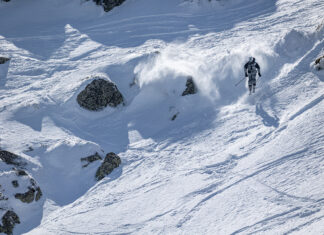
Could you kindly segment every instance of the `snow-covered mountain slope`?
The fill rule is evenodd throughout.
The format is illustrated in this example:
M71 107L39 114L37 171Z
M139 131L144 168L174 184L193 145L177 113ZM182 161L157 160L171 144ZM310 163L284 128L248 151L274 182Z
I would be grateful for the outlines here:
M21 156L27 163L26 170L42 189L43 199L27 208L22 202L11 200L1 204L2 210L13 209L21 219L21 223L15 226L14 234L248 234L320 234L324 232L324 171L323 167L324 151L324 104L324 72L314 69L314 60L324 54L323 21L324 3L320 0L259 0L201 1L165 0L130 0L106 14L91 2L52 0L13 0L8 3L0 2L0 14L6 20L0 22L0 55L12 58L9 62L0 65L0 148ZM117 85L125 100L125 105L93 112L81 108L75 100L79 93L95 76L107 77ZM95 153L115 152L121 157L122 165L102 180L96 183L94 175L99 163L93 163L83 169L80 159ZM243 83L234 87L244 74L243 67L249 56L254 56L261 67L262 77L258 80L256 94L249 97ZM198 88L198 94L181 97L188 76L192 76ZM11 188L5 176L13 174L7 166L2 169L1 184ZM5 191L7 197L15 198L11 189Z

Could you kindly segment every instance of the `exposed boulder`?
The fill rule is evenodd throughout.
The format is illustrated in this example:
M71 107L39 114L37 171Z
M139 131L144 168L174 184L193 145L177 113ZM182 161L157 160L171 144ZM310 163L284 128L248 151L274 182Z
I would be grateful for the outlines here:
M4 57L0 57L0 64L3 64L10 60L9 58Z
M187 79L186 84L186 89L183 91L182 96L184 96L197 93L197 89L192 77L190 75Z
M13 230L16 224L20 224L20 220L18 216L14 211L9 210L3 215L2 220L2 225L0 225L0 233L4 233L8 235L9 235L13 234Z
M317 70L321 70L324 69L324 55L320 57L315 60L315 66Z
M97 180L98 181L102 179L107 175L109 174L116 168L121 164L121 160L119 156L112 152L107 154L103 162L99 168L97 170L95 177Z
M91 155L87 157L81 158L81 162L83 162L86 164L81 167L86 167L91 163L98 160L102 160L102 158L97 152L93 155Z
M123 103L123 97L117 87L113 82L100 78L94 80L89 84L86 87L77 97L77 101L81 107L89 110L96 111L100 110L108 106L115 107L122 103Z

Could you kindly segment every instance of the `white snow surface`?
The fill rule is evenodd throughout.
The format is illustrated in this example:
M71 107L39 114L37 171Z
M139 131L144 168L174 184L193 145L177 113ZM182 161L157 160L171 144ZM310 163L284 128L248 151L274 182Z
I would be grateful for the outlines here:
M93 3L76 0L13 0L7 3L0 1L0 56L11 57L10 61L0 66L0 148L22 156L28 163L28 171L44 192L42 205L24 209L22 203L10 204L23 221L33 221L16 225L14 234L48 235L83 234L324 234L324 71L314 69L314 60L324 54L323 25L324 2L320 0L232 0L228 1L130 0L107 13ZM107 77L117 85L125 99L125 105L93 112L82 109L76 102L76 96L96 76ZM99 161L82 168L80 158L96 153L103 155L113 151L121 157L122 164L103 180L96 182L94 177ZM256 92L250 97L243 83L233 86L244 76L243 67L249 56L254 56L261 67L262 77L258 78ZM198 87L198 94L181 97L188 76L192 76ZM176 120L170 120L177 113Z

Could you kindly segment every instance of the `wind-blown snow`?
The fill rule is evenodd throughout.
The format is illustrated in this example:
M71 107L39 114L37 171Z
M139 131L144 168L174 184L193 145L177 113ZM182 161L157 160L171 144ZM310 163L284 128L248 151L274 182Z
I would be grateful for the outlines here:
M201 234L321 234L324 230L323 166L324 150L323 107L324 91L324 73L313 68L314 59L323 54L323 19L324 4L321 0L230 1L130 0L106 14L91 2L51 0L12 1L8 3L0 3L0 15L7 20L0 22L0 56L10 56L10 62L0 66L0 147L20 155L29 162L29 170L42 189L45 199L42 218L35 214L33 230L25 223L15 226L15 234ZM96 112L88 112L77 105L76 96L98 74L115 82L125 98L125 105ZM122 158L122 165L100 182L95 182L94 173L99 163L94 163L83 169L79 159L95 153L115 152ZM257 81L257 93L248 97L245 83L234 86L244 76L243 67L249 56L254 56L261 67L262 77ZM198 94L181 97L188 76L192 76L198 88Z

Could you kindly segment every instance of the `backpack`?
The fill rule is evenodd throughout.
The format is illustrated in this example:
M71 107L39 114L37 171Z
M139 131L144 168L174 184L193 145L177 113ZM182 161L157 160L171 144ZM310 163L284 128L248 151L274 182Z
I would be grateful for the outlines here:
M251 62L253 63L248 63L248 73L252 74L256 74L257 73L256 62Z

